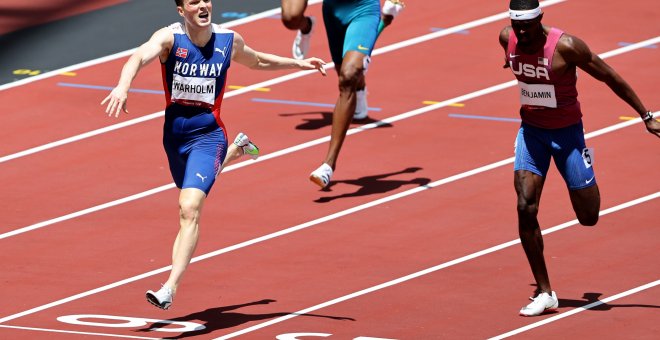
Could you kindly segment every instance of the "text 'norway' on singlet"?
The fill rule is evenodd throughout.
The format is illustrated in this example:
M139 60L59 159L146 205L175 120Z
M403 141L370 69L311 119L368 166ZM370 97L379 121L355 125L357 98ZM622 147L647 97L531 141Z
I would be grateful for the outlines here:
M225 90L227 71L230 65L234 35L233 31L222 28L218 25L213 24L213 33L208 43L202 47L197 46L189 39L181 23L174 23L168 27L174 32L174 43L167 60L162 66L163 85L165 89L166 105L166 115L190 115L191 113L212 112L218 122L220 122L220 108Z

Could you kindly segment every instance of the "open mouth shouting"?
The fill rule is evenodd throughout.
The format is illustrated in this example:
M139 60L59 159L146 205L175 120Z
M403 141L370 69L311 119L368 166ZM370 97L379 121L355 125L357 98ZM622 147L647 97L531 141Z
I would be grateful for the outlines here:
M210 21L211 13L207 11L207 12L200 13L198 17L199 17L201 23L206 23Z

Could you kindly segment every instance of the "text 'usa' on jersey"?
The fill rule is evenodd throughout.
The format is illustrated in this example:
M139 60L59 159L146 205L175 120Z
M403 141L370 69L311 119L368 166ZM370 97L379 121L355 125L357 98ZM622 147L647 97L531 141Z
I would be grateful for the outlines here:
M174 43L167 61L163 64L162 68L168 108L178 105L208 109L210 111L217 111L221 103L225 88L227 71L230 65L234 35L233 31L221 28L217 25L213 25L213 33L207 44L202 47L196 46L187 36L181 23L176 23L169 26L174 34Z
M509 34L509 40L506 52L506 60L510 69L518 81L521 108L520 112L522 121L536 127L555 129L577 124L581 119L582 115L577 97L578 93L576 87L577 77L575 72L569 72L558 74L553 71L553 60L557 55L557 45L563 34L561 30L551 27L543 48L530 55L518 48L516 37L512 29Z

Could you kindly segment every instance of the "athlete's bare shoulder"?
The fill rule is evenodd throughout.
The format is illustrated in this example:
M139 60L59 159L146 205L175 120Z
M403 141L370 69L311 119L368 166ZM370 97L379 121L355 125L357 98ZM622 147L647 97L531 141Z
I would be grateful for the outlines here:
M580 64L586 62L590 60L592 54L589 48L585 42L579 38L573 35L567 33L563 33L559 40L557 44L557 52L568 62L576 64Z

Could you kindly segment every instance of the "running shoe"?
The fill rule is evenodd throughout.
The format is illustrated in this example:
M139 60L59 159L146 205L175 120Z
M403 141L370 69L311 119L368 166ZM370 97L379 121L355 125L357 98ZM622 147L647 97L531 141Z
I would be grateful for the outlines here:
M165 310L169 309L172 303L173 299L173 293L171 289L163 285L156 293L150 290L146 291L146 298L148 302L157 307Z
M328 164L324 163L321 166L311 173L309 179L313 182L318 185L322 188L325 188L329 183L333 173L332 168Z
M355 112L353 116L353 120L359 120L366 119L368 115L367 92L366 87L365 89L356 91L356 105Z
M293 43L292 50L292 54L294 59L301 60L305 59L310 47L311 36L312 36L315 24L315 17L308 17L310 21L311 25L310 31L304 35L299 29Z
M386 0L383 4L382 10L382 14L392 16L393 18L399 15L401 11L405 8L405 5L403 1L395 0Z
M259 155L259 148L253 143L252 143L247 135L241 132L235 137L234 144L242 149L245 155L249 155L252 159L256 160Z
M551 295L545 292L542 293L533 298L532 302L520 310L520 315L525 316L537 316L547 311L554 310L558 307L558 299L556 293L553 291Z

